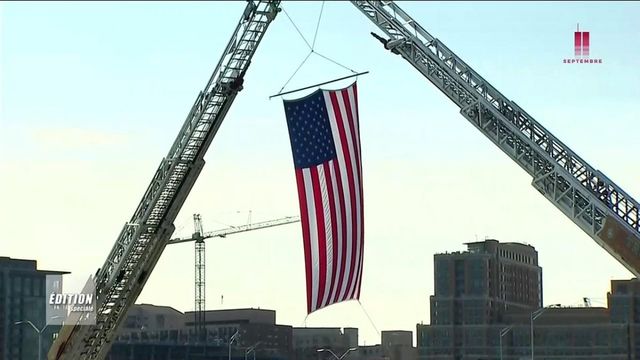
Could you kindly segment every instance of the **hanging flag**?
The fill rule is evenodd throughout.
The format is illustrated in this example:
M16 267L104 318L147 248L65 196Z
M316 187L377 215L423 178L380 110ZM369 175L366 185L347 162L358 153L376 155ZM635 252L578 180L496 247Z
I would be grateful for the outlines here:
M333 91L320 89L301 99L283 101L285 110L292 150L297 184L302 226L306 272L307 308L308 313L338 302L359 298L361 285L364 240L362 189L362 169L356 82L349 87Z

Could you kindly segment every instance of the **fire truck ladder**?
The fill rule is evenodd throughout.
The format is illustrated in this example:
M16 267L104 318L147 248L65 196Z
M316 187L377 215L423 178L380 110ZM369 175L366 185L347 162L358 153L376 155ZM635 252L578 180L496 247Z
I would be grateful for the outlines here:
M521 167L533 177L532 185L577 225L637 277L640 276L640 244L639 203L602 173L591 166L512 101L508 99L437 39L432 36L398 6L391 1L351 1L362 13L387 35L388 40L371 33L381 41L388 50L400 55L452 100L459 108L462 115Z
M107 259L96 275L97 308L96 325L88 326L77 326L73 324L64 327L50 351L51 359L101 359L106 356L119 323L124 319L127 310L136 300L158 260L175 228L173 222L205 163L203 157L237 94L242 89L243 79L252 58L267 29L279 10L279 1L249 1L236 28L204 90L200 92L167 156L163 159L134 214L124 226Z

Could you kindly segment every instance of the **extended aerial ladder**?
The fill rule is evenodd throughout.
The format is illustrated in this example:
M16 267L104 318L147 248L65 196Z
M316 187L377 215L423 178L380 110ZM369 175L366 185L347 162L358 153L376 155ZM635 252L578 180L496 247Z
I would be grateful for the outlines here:
M175 228L173 222L196 180L204 164L204 155L226 115L238 92L242 89L244 77L253 56L268 27L279 11L279 1L249 1L235 30L205 88L200 92L167 156L163 159L134 214L124 226L105 262L98 272L96 278L96 325L78 325L74 323L63 326L49 353L51 359L102 359L106 356L118 326L125 318L127 310L136 300L169 240Z
M454 102L460 109L462 115L521 167L533 177L532 185L577 225L637 277L640 276L640 241L639 204L605 175L591 166L535 120L515 103L504 96L436 38L431 35L392 1L351 1L370 20L387 35L388 40L372 33L388 50L400 55Z
M576 224L636 276L640 276L640 231L638 203L602 173L588 164L516 104L504 96L443 44L432 36L392 1L351 1L364 15L386 34L387 38L375 35L388 49L404 58L460 108L461 114L533 177L532 185ZM249 1L242 18L208 84L200 94L168 155L162 162L132 219L125 226L97 278L98 313L96 326L65 326L50 352L52 359L100 359L105 357L118 325L139 294L174 229L172 223L204 164L203 156L238 91L242 88L242 81L250 61L265 31L277 13L280 1Z
M206 253L205 240L216 237L224 238L228 235L257 230L299 222L300 217L287 217L242 225L225 228L207 232L203 232L202 219L200 214L194 214L194 233L189 237L184 237L171 239L168 244L176 244L193 241L195 253L195 272L194 283L195 287L194 326L198 339L205 338L205 325L206 295L205 288L206 262L205 257Z

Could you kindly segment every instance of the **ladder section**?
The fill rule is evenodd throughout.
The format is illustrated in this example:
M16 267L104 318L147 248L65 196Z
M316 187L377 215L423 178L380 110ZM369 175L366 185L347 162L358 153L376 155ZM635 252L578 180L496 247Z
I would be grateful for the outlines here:
M167 156L162 160L143 197L130 220L124 226L107 259L96 275L97 319L95 326L70 326L63 329L50 352L53 358L76 359L101 359L106 356L118 325L124 319L127 310L136 300L174 230L173 222L204 164L203 157L238 92L242 89L243 79L252 58L265 32L279 10L279 1L249 1L236 28L204 90L200 92Z
M591 166L517 105L503 95L437 39L432 36L392 1L351 1L363 14L387 35L388 39L372 34L384 43L385 47L406 60L460 107L462 115L533 177L532 185L614 257L636 276L640 276L640 242L639 203L603 174Z

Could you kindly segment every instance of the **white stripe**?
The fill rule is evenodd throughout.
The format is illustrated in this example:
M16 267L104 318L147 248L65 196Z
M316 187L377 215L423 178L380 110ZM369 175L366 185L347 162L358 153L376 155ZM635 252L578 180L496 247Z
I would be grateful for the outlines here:
M338 272L334 275L336 278L334 284L334 288L332 293L330 299L334 299L335 295L339 290L337 287L338 285L338 278L341 266L342 266L342 244L344 240L342 236L342 220L341 218L343 210L340 203L340 199L338 189L337 176L335 172L334 165L334 160L330 160L329 163L331 183L332 185L334 197L334 202L336 210L336 234L334 234L337 238L337 261L336 272Z
M352 251L351 241L346 241L352 237L352 224L350 220L351 212L350 192L345 160L345 155L342 150L341 141L338 125L329 93L329 91L324 91L324 96L333 138L337 154L338 165L342 181L342 184L345 201L345 211L347 219L346 229L347 231L347 238L343 240L347 243L346 263L344 276L342 279L342 284L339 295L338 301L342 301L347 290L348 280L352 271L350 262Z
M311 172L309 168L303 168L302 171L305 188L306 199L308 214L310 238L312 283L312 304L311 309L312 311L317 308L318 286L319 263L318 248L319 244L318 239L317 227L315 211L314 195L312 184Z
M355 152L353 141L353 133L354 129L352 129L348 117L347 109L341 92L337 92L338 103L344 126L351 165L351 170L353 175L354 181L355 209L355 217L356 237L354 240L356 244L356 254L354 267L351 276L352 280L351 287L347 290L347 295L353 293L357 282L357 272L359 268L360 260L361 240L360 199L360 183L359 170L357 166L357 158Z
M325 279L324 294L320 306L321 307L328 306L327 301L329 294L332 275L333 253L331 218L331 212L329 198L325 176L324 168L321 163L317 168L321 193L324 216L325 237L326 247L326 266Z

